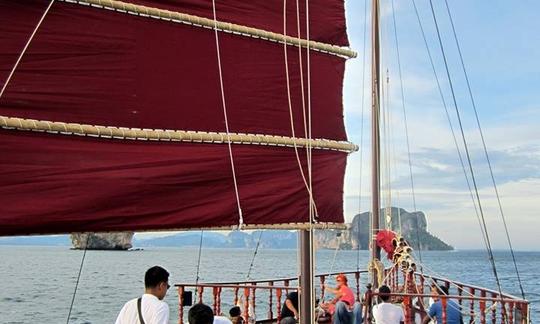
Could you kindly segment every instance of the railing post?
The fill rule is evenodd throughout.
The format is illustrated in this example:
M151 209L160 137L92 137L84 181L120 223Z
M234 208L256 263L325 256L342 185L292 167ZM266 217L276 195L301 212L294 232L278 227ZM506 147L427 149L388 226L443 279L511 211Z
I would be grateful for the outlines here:
M217 287L213 287L212 291L213 297L213 311L215 315L219 315L217 304L218 304L217 299L218 287L216 286Z
M217 294L218 292L217 307L217 314L221 314L222 313L221 310L221 297L222 287L218 287L218 291Z
M360 295L360 272L358 270L355 272L356 290L356 298L358 302L361 302ZM322 302L322 299L321 300Z
M245 322L248 322L249 316L249 294L250 296L249 288L244 288L244 318Z
M279 288L276 291L277 304L276 302L277 309L277 322L279 323L281 319L281 302L282 290L283 289Z
M178 323L181 324L183 324L183 305L182 307L184 300L184 286L179 286L177 289L178 293L179 303L178 309L179 319Z
M441 296L442 310L442 324L447 324L447 297L445 296Z
M480 300L479 303L480 310L480 314L481 324L486 324L486 318L485 314L486 308L486 301L484 300ZM479 297L485 298L486 296L486 295L485 291L481 291L481 296Z
M363 323L368 324L368 323L372 323L372 315L371 308L373 296L372 288L371 284L367 284L366 288L367 288L364 298L364 308L365 312L363 314Z
M271 288L269 292L269 304L268 317L269 319L273 319L273 290L275 289ZM267 284L272 288L274 283L271 281Z
M320 300L321 304L324 300L325 294L325 282L326 276L324 275L322 275L319 277L321 290Z
M471 299L470 302L470 323L474 323L475 314L474 307L474 299ZM475 289L471 287L472 288L469 288L470 295L474 297L475 295Z
M414 323L414 315L412 311L412 303L411 296L405 296L403 300L403 303L405 310L404 314L405 318L405 324L409 324Z
M462 285L458 285L457 287L458 295L461 297L463 294L463 287ZM462 305L462 299L460 298L458 300L460 308Z
M255 321L256 317L256 287L252 288L252 306L253 318ZM252 283L253 286L256 286L256 282Z
M239 296L239 288L238 286L234 288L234 306L238 305L239 298L238 294Z
M203 297L204 287L202 286L198 287L197 286L198 298L198 303L203 303Z

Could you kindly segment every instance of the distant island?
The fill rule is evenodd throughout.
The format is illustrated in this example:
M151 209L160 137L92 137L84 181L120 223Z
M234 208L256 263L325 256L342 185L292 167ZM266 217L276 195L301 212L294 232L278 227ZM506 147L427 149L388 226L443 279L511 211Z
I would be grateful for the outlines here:
M71 244L74 249L83 249L88 241L88 249L103 250L127 250L133 247L177 247L198 246L200 241L200 232L183 232L163 237L139 238L132 232L124 232L120 233L91 233L89 238L84 234L76 233L69 235L0 238L0 245L67 245ZM424 250L452 250L454 248L428 232L426 216L423 212L408 212L401 208L391 207L391 229L402 234L413 248ZM358 249L367 250L369 245L369 212L365 212L355 216L350 224L346 224L346 229L340 230L315 230L316 247L320 249L334 249L338 247L343 250ZM203 241L203 246L211 248L254 248L258 242L261 231L244 232L240 231L232 231L228 233L210 232L204 232ZM259 248L282 249L297 249L297 231L273 230L271 231L263 231ZM385 224L385 212L381 210L381 224Z

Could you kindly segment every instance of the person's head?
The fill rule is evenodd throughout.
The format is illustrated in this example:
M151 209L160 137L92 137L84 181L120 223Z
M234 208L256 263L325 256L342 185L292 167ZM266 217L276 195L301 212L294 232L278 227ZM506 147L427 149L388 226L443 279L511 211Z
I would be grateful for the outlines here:
M241 315L241 310L239 306L236 306L232 307L229 311L230 318L231 317L237 317Z
M191 324L212 324L214 320L214 315L212 310L209 306L202 303L198 303L191 307L188 312L188 322Z
M379 298L384 302L388 302L389 298L390 300L390 295L391 291L389 287L385 285L381 285L378 290L379 294Z
M343 274L338 274L336 277L337 286L340 287L343 285L347 286L348 285L347 282L348 281L346 276Z
M437 289L438 295L443 296L447 296L448 294L448 289L445 285L441 285L437 287Z
M145 286L146 292L151 294L155 296L159 299L162 300L165 296L169 287L170 287L168 282L169 274L165 269L159 266L155 266L148 269L145 274Z

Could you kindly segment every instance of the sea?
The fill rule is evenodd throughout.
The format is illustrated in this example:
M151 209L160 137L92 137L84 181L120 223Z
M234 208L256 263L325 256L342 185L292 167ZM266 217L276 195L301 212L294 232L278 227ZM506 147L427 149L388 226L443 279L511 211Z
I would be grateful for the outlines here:
M0 323L66 323L84 251L71 250L67 247L15 246L0 246ZM118 312L126 301L140 295L143 291L144 273L147 268L159 264L171 272L170 283L191 282L196 281L199 252L198 248L170 248L158 247L135 251L87 251L73 305L69 323L89 324L114 323ZM200 258L199 277L202 282L246 280L253 259L250 277L252 280L294 276L298 273L297 250L279 250L265 249L259 250L255 257L253 249L218 249L202 248ZM415 256L425 273L493 289L497 288L487 253L483 251L425 251ZM536 272L540 267L540 252L515 252L526 296L532 307L531 316L533 322L540 317L540 292L539 277ZM365 269L369 258L368 251L347 251L321 250L316 252L316 272L321 273ZM505 251L494 251L497 269L503 291L520 297L520 290L510 254ZM165 299L171 310L171 323L178 323L178 297L175 290L171 289Z

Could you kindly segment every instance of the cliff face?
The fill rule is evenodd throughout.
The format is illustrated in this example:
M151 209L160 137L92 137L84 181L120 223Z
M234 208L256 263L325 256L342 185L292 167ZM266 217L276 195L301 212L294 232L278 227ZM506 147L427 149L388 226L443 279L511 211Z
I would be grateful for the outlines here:
M86 249L95 250L126 250L132 248L132 240L134 233L132 232L120 232L116 233L75 233L70 235L72 243L74 249ZM88 239L88 247L86 245Z
M390 220L392 230L399 233L400 232L414 249L429 250L451 250L454 248L447 244L427 231L427 223L425 214L422 212L414 212L410 213L403 209L392 207L388 216ZM365 212L354 217L352 222L348 228L342 231L332 230L316 231L316 237L319 248L335 249L337 245L341 245L342 249L350 248L355 249L359 248L367 250L369 246L369 234L370 212ZM381 209L381 217L380 221L381 227L385 227L387 214ZM341 232L341 238L337 235Z

